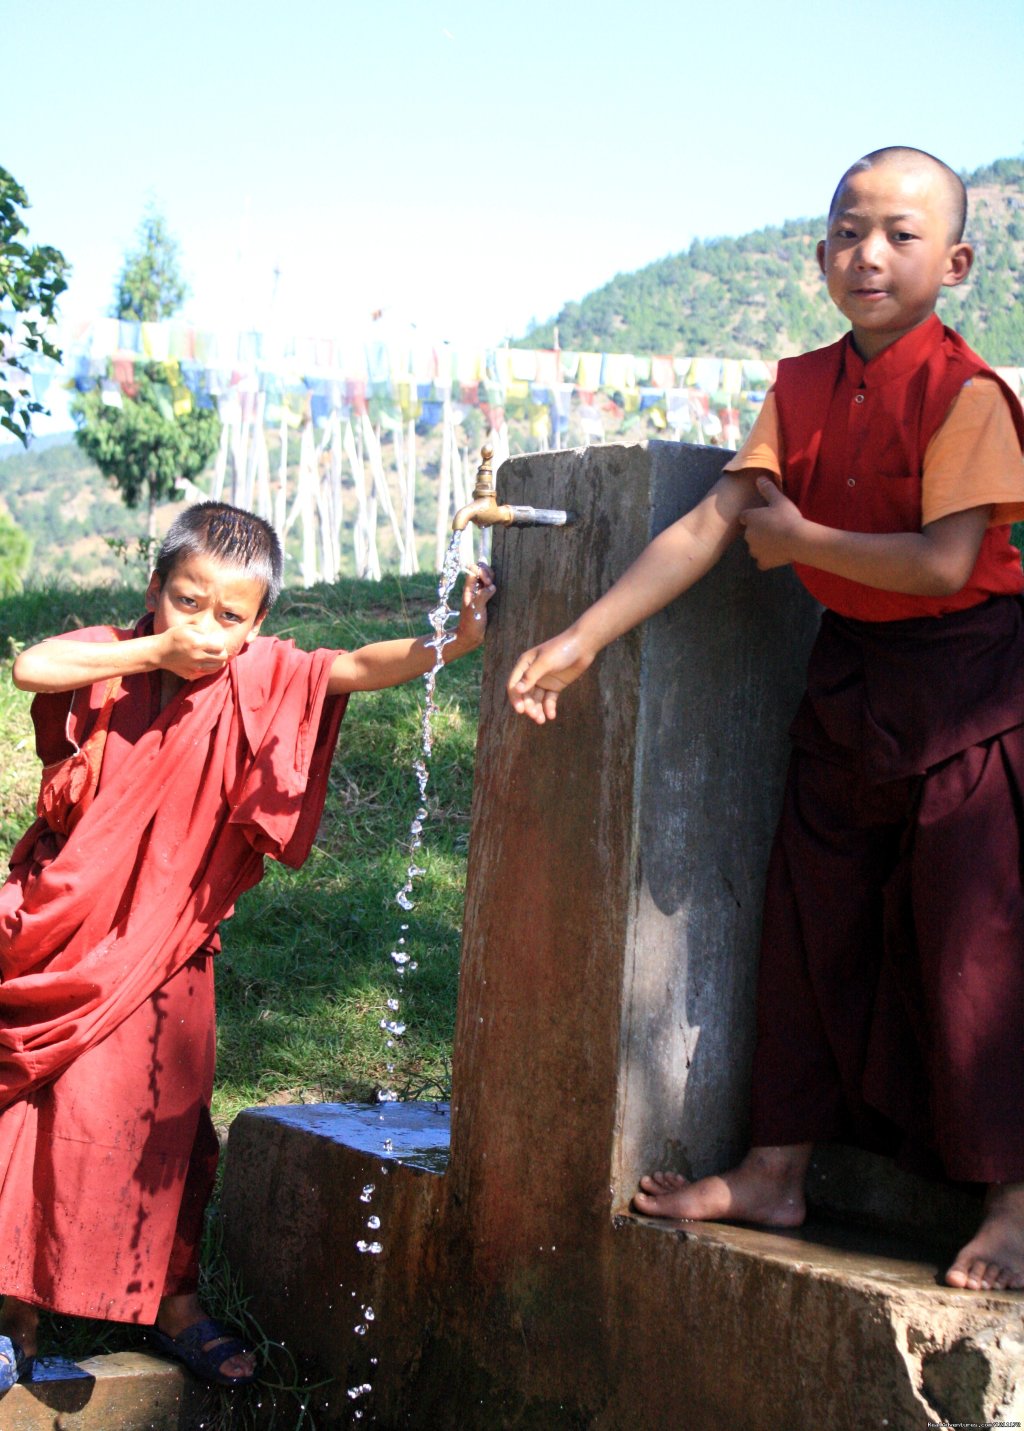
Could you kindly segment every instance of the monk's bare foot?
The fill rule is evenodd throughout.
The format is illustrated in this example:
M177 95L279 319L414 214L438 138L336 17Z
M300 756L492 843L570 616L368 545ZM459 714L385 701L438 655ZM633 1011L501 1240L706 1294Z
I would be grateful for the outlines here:
M19 1347L28 1358L37 1354L39 1312L36 1306L7 1295L0 1310L0 1335L6 1336Z
M173 1339L208 1316L195 1294L182 1294L162 1298L156 1324L159 1330ZM218 1364L221 1375L246 1381L254 1375L256 1368L256 1358L250 1351L228 1358ZM218 1342L230 1339L226 1336L203 1344L203 1352L215 1350Z
M755 1147L737 1167L721 1175L714 1175L692 1182L678 1173L660 1172L644 1176L632 1201L633 1208L644 1215L679 1220L739 1221L779 1227L795 1227L802 1224L806 1215L804 1184L812 1149L811 1143L778 1147Z
M1024 1289L1024 1183L990 1185L986 1198L984 1219L975 1237L964 1246L945 1275L946 1284L970 1290L1005 1290Z

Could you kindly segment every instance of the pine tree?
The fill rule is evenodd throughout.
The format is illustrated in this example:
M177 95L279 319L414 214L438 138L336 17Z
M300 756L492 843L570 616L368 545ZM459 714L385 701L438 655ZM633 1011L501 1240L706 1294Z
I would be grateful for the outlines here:
M190 399L176 407L167 369L158 363L136 365L134 393L122 393L119 403L108 404L98 386L78 397L71 406L77 424L76 441L82 450L118 488L127 506L136 508L145 498L148 508L148 533L155 538L157 504L174 496L178 478L194 479L209 465L218 448L221 424L213 408L195 408ZM178 246L168 233L163 218L152 211L143 219L139 232L139 247L126 256L117 285L114 317L143 322L161 321L178 312L188 292L178 266Z

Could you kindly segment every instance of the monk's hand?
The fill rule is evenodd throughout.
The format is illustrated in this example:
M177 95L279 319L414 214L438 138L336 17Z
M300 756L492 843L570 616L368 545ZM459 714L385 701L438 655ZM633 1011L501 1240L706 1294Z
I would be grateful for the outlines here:
M159 666L187 681L192 681L220 670L229 660L230 655L220 631L187 623L170 626L161 636L163 644Z
M517 713L524 715L539 725L555 719L559 694L588 669L596 653L586 647L574 628L570 628L546 642L523 653L514 666L507 685L510 701Z
M460 613L453 650L454 655L465 654L479 646L484 638L487 622L487 606L496 591L493 570L485 563L481 562L468 568L462 588Z
M744 530L746 544L759 569L764 571L789 564L798 557L800 535L805 521L795 504L785 496L769 477L760 477L757 482L757 488L765 506L749 508L740 514L739 521Z

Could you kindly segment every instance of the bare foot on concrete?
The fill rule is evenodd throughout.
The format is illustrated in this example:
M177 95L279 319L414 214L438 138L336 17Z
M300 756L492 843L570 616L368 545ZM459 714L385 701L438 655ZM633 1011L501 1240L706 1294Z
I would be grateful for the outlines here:
M659 1172L644 1176L632 1201L635 1210L645 1215L676 1220L739 1221L777 1227L795 1227L802 1224L806 1215L804 1184L813 1144L753 1148L737 1167L721 1175L714 1175L692 1182L676 1172Z
M948 1285L969 1290L1007 1290L1024 1289L1024 1183L991 1184L986 1197L985 1215L977 1234L960 1252L946 1273L945 1280Z

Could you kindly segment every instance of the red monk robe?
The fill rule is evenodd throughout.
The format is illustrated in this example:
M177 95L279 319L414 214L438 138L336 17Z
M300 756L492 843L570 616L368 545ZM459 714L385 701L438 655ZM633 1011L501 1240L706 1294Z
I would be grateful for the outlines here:
M326 694L334 651L303 653L287 642L258 637L218 673L185 685L161 713L159 674L126 676L113 704L97 796L67 840L37 820L12 853L10 877L0 899L0 1292L64 1313L151 1323L160 1298L195 1286L194 1249L217 1158L208 1112L214 1065L213 954L218 924L260 876L266 854L298 867L308 855L322 812L327 776L346 699ZM33 706L39 755L47 765L71 753L64 730L81 746L102 707L107 682L76 692L36 697ZM109 627L71 633L74 639L111 640ZM116 632L120 640L147 633L149 617L135 631Z

